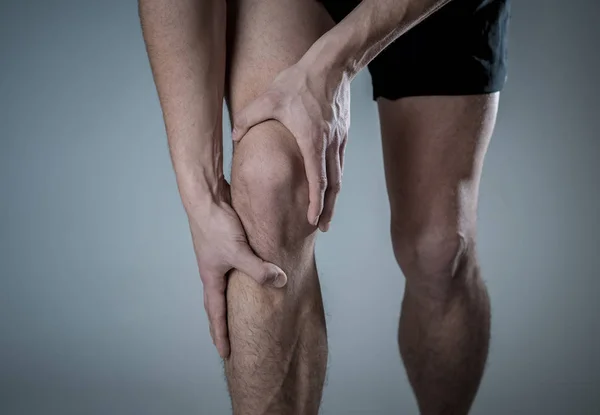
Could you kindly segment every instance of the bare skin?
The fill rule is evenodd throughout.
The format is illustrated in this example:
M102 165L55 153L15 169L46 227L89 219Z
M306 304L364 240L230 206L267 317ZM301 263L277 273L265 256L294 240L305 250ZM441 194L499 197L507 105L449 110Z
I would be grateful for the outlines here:
M379 99L384 156L392 215L392 236L395 253L407 281L399 333L400 350L421 411L425 414L467 414L483 373L489 340L489 300L477 267L475 249L476 203L483 159L495 121L497 98L490 96L406 98L395 102ZM232 274L228 289L229 325L232 336L232 357L226 365L234 409L244 407L245 413L316 413L326 364L326 337L314 260L312 226L302 217L308 204L301 156L291 134L276 121L268 121L253 128L236 147L233 165L233 204L243 222L253 249L266 260L279 264L291 279L285 292L267 292L237 273ZM240 7L249 7L237 21L229 88L233 122L237 110L268 86L269 79L300 57L312 40L303 13L321 13L310 9L294 10L293 2L280 7L263 1L264 11L255 1L240 2ZM317 352L312 361L297 355L300 345ZM280 26L268 26L262 18L285 23ZM326 17L322 28L313 28L313 37L328 26ZM305 227L289 228L289 223L304 223ZM284 247L291 242L298 249L292 252ZM317 312L297 312L299 307ZM284 258L293 258L294 262L286 264ZM289 189L295 189L299 193L289 195ZM265 52L263 44L273 45ZM289 185L297 180L303 186ZM289 176L286 183L277 179ZM298 332L299 326L309 327ZM300 41L305 35L307 43Z
M316 414L320 403L327 361L327 337L323 307L314 254L316 228L307 222L305 210L308 206L307 183L302 170L302 160L294 140L290 133L276 121L268 121L255 127L248 138L236 148L232 172L232 200L246 230L250 244L257 254L280 265L288 275L288 283L284 289L273 289L260 286L242 272L235 271L230 274L227 290L228 322L230 336L231 356L224 361L234 414Z
M252 128L234 150L231 187L232 205L242 221L251 247L260 257L281 267L288 276L288 283L284 289L263 288L242 272L234 271L230 274L227 289L227 311L231 354L225 365L234 414L317 414L321 399L327 361L327 338L322 300L315 262L314 249L317 228L308 222L308 185L299 148L292 134L279 121L269 120ZM227 101L233 123L239 110L266 89L278 73L298 60L310 46L332 23L317 3L302 4L294 0L242 0L230 5L228 23L228 56Z
M398 336L401 354L422 415L467 414L474 398L482 376L487 356L490 332L490 312L489 297L480 275L475 248L477 199L483 161L494 126L499 94L479 96L449 97L415 97L393 101L378 99L386 178L392 216L391 235L396 258L406 278L405 290Z
M355 13L326 41L318 43L333 24L323 8L315 2L291 0L241 0L227 2L227 61L223 55L225 18L223 2L183 0L168 7L166 0L141 0L146 39L165 118L173 162L193 236L213 338L223 359L235 415L272 414L316 414L320 404L327 360L327 336L314 252L316 228L327 231L341 177L347 129L348 84L358 69L391 40L391 31L399 33L446 1L364 1L363 14ZM422 415L467 414L483 374L489 340L489 301L477 267L475 248L477 195L483 159L494 124L498 95L458 97L421 97L379 102L386 175L392 215L392 240L396 258L407 280L398 335L401 354ZM226 96L233 125L239 126L233 160L231 188L223 181L221 164L220 105ZM301 116L318 129L308 137L297 133L293 118ZM320 73L340 65L317 58L337 55L352 69ZM278 113L249 113L246 107L253 101L255 109L266 103ZM336 42L351 37L349 46L337 50ZM326 64L309 72L311 58ZM326 140L319 129L328 124L336 127L328 131ZM367 23L385 22L374 31Z
M226 4L221 0L139 0L139 11L143 33L162 109L171 156L183 205L187 214L204 291L204 304L209 320L211 337L220 355L225 358L230 354L225 303L226 274L233 268L241 270L261 284L270 284L275 287L283 287L287 281L285 273L278 267L259 258L251 249L239 218L232 207L229 185L224 179L222 165L222 111L226 62L225 56L226 42Z

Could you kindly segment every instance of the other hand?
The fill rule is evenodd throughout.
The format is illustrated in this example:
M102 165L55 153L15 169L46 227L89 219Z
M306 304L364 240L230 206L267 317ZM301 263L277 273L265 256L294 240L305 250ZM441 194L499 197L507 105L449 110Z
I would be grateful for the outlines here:
M309 190L309 205L307 215L309 223L319 227L322 232L328 231L333 215L335 202L341 187L344 158L350 120L350 79L341 73L312 70L310 65L300 62L281 72L266 90L234 117L234 129L232 135L233 141L240 141L244 135L252 126L269 119L275 119L282 123L295 137L304 160Z
M260 284L267 284L277 288L283 287L287 282L287 277L282 268L258 258L249 245L243 228L239 218L230 204L229 186L225 181L223 192L224 196L222 201L211 203L195 212L188 215L193 242L200 274L204 289L204 305L208 316L211 336L221 358L229 357L230 349L226 313L227 313L225 289L227 284L227 274L231 269L236 269L248 275Z

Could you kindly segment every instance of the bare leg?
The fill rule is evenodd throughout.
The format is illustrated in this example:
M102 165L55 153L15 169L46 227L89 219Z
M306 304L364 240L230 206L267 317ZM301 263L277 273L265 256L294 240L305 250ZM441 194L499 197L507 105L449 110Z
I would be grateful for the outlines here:
M240 216L248 235L250 244L259 256L278 265L288 273L289 283L283 290L260 287L244 274L237 272L231 274L228 287L228 317L231 342L231 357L226 363L226 371L235 414L316 414L320 402L327 360L327 344L325 322L314 254L315 229L307 222L308 192L301 157L291 134L278 122L270 121L253 128L236 149L232 174L232 190L233 206Z
M253 127L235 148L232 169L232 203L244 226L251 246L259 256L280 266L288 274L288 285L283 289L260 287L244 274L236 271L230 274L227 291L228 319L232 354L224 364L235 415L271 414L317 414L321 399L327 361L327 339L322 301L314 257L315 229L307 222L308 192L302 159L292 134L277 121L269 121ZM322 9L316 4L305 4L296 0L242 0L235 3L229 1L228 102L233 119L237 110L265 89L278 72L296 62L311 44L326 30L330 22Z
M406 278L405 291L398 335L400 351L421 412L425 415L468 414L482 377L488 352L490 325L490 307L488 294L480 276L475 247L477 198L483 160L495 122L498 94L484 96L450 97L417 97L394 101L380 100L379 105L387 183L392 214L392 238L396 258Z

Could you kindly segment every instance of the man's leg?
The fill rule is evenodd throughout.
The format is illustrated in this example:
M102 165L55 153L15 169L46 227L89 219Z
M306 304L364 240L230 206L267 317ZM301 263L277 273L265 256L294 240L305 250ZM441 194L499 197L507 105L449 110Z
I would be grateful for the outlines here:
M414 97L391 101L383 99L378 100L382 134L386 176L392 216L391 231L395 256L406 278L398 336L401 354L421 412L425 415L466 414L471 406L482 377L487 357L490 331L490 309L489 298L478 268L475 243L477 199L483 160L495 122L499 94L449 97Z
M227 290L228 316L231 344L231 356L225 366L235 414L316 414L320 402L327 360L327 344L325 322L314 254L315 230L306 219L308 204L308 191L301 157L294 138L282 125L275 121L269 121L254 127L236 148L232 173L232 196L234 208L239 215L247 232L250 244L259 256L280 266L288 275L288 284L283 290L261 287L239 271L231 274Z
M267 121L252 128L234 149L231 184L232 204L244 226L251 246L259 256L280 266L288 274L288 285L283 289L260 287L247 276L237 271L231 273L227 287L228 321L232 355L224 364L235 415L270 414L316 414L320 403L327 362L327 343L325 321L314 253L316 229L307 222L308 192L302 157L291 133L278 121ZM229 3L227 100L233 120L237 111L264 90L280 71L296 62L309 47L332 23L316 2L304 2L296 0L242 0Z

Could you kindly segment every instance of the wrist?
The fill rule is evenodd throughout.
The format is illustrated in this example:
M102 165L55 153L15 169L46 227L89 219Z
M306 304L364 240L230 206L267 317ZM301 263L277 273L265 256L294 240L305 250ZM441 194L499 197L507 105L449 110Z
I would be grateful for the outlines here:
M305 55L312 64L325 70L352 79L379 53L402 33L407 30L409 23L415 20L415 16L419 16L423 5L413 6L413 2L405 0L394 2L380 2L376 0L364 0L345 18L322 36L312 45ZM433 3L445 4L450 0L438 0ZM428 0L421 3L430 4L433 0Z
M343 40L337 39L337 34L332 30L321 37L314 43L299 61L300 66L306 68L307 72L321 77L328 83L338 83L345 78L353 79L360 69L355 66L351 57L350 48Z
M178 187L181 199L185 210L188 216L200 214L207 211L212 206L227 200L228 196L228 186L220 167L218 168L208 167L198 163L193 165L183 166L180 164L175 166Z

